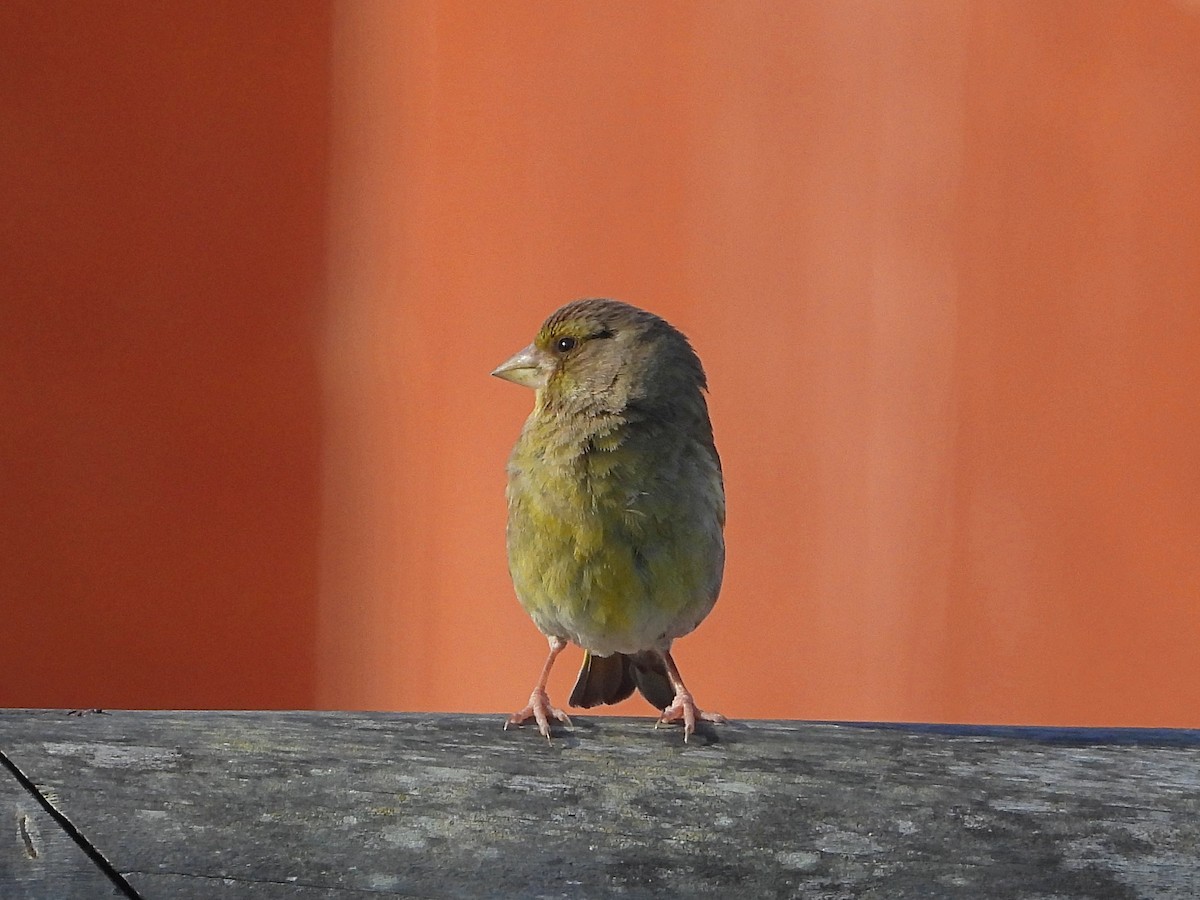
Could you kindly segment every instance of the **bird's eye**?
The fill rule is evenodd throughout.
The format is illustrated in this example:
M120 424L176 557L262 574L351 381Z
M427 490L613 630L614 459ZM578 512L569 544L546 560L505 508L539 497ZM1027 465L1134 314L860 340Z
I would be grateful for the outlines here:
M555 350L559 353L566 353L573 349L577 344L577 340L573 337L565 336L558 339L554 344Z

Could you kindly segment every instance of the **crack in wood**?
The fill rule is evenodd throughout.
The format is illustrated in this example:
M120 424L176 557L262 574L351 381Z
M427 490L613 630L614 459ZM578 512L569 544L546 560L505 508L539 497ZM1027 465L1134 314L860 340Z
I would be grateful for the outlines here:
M33 838L30 832L30 821L27 815L21 814L18 819L18 826L19 834L23 842L26 855L31 859L37 859L39 854Z

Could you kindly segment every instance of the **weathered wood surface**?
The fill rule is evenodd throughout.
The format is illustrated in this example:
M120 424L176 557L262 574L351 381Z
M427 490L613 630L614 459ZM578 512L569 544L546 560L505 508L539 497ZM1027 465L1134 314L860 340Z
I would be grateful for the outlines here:
M0 750L146 900L232 898L710 896L729 897L1193 898L1200 895L1200 732L1040 732L1012 730L957 734L934 729L756 722L701 731L686 747L677 728L654 730L649 720L578 717L575 728L548 744L529 729L502 732L499 716L289 713L139 712L69 718L59 711L0 711ZM75 844L11 778L0 797L6 808L34 814L43 850L35 871L12 817L0 867L0 898L121 897L103 878L84 889L80 878L92 874Z
M71 835L45 809L37 796L6 767L0 765L0 813L4 828L4 838L0 843L0 899L5 900L42 900L51 896L65 900L92 900L113 895L114 884L88 856Z

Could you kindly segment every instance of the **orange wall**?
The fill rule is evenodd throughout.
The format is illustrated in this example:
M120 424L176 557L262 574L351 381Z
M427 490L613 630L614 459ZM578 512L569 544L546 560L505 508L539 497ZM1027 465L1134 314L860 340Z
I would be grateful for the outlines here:
M729 564L723 598L710 618L677 652L700 703L735 716L1199 726L1200 585L1200 12L1191 4L1044 5L928 3L654 5L360 3L208 6L8 4L0 14L0 58L7 59L0 178L14 205L0 221L6 258L2 344L3 601L13 607L0 646L8 665L0 705L310 706L507 711L525 702L545 646L512 597L503 556L503 461L533 397L486 372L527 341L546 312L573 296L607 294L652 307L684 328L705 360L729 495ZM577 656L562 660L551 693L564 700Z
M319 528L321 400L314 346L323 309L330 12L324 4L289 4L287 16L269 3L80 3L31 1L0 4L0 423L0 660L0 705L147 706L307 705L314 695Z

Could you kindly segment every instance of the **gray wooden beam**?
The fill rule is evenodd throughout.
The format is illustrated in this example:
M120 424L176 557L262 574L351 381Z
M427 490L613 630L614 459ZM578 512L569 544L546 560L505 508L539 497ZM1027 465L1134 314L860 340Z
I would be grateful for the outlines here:
M73 719L58 712L0 711L0 749L40 785L56 793L61 810L147 900L162 898L471 897L716 896L1044 898L1193 898L1200 892L1200 734L1193 732L962 730L758 722L704 729L684 746L678 728L653 729L650 720L580 717L549 744L529 729L501 731L501 716L323 713L120 712Z

